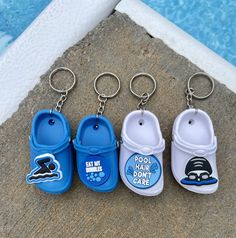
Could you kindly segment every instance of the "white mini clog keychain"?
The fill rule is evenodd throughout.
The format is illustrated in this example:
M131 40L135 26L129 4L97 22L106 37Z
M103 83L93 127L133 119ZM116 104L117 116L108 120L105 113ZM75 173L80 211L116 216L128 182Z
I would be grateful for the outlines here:
M162 192L164 183L163 174L163 168L162 155L165 148L165 142L162 135L157 117L151 112L144 109L144 107L156 90L156 81L150 74L144 73L139 73L132 78L130 82L130 92L141 100L137 107L138 110L133 111L128 114L124 120L121 134L120 157L119 168L121 177L125 185L133 191L138 194L146 196L155 196ZM146 92L140 95L133 91L133 81L141 76L144 76L152 80L154 87L151 93Z
M172 149L171 162L172 172L177 182L186 189L195 193L206 194L214 193L218 187L218 176L216 162L217 139L214 133L212 122L208 114L202 110L194 108L192 104L192 98L201 99L206 99L214 92L214 80L209 75L199 72L194 74L189 78L186 92L186 96L188 109L179 114L174 123L172 137ZM210 80L212 87L211 91L205 96L197 96L190 84L193 79L198 76L204 76L205 78Z

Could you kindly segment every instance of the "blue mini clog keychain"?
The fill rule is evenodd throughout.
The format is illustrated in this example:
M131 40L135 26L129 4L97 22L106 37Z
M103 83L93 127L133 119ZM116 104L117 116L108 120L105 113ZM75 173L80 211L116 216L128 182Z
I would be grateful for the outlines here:
M30 164L31 172L26 177L26 182L29 184L35 184L37 188L45 192L53 194L60 194L66 192L70 187L72 183L73 169L72 147L71 140L71 133L69 123L66 117L61 112L62 106L67 99L68 93L76 85L76 75L69 68L64 67L54 69L49 76L49 86L55 91L61 94L61 96L54 109L39 110L35 115L32 122L31 134L29 138L30 144ZM60 71L64 71L68 72L72 75L73 79L71 86L66 89L59 89L54 86L53 76Z
M110 192L114 190L118 183L118 159L117 142L112 124L103 114L107 100L116 96L120 89L120 79L115 74L108 72L104 72L96 77L94 84L94 89L98 96L100 104L96 115L89 115L83 118L79 124L77 134L73 144L76 151L76 157L78 173L81 180L89 189L99 192ZM106 95L98 91L97 86L98 80L105 76L111 76L117 80L118 86L116 92L110 95Z

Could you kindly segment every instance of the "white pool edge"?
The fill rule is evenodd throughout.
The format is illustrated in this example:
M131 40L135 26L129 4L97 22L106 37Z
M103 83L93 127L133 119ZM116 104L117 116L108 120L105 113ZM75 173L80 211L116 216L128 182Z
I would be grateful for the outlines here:
M152 36L160 39L169 47L179 54L185 57L204 71L213 77L220 82L224 84L231 90L236 94L236 67L231 64L218 55L201 43L188 34L155 11L148 6L144 3L139 0L122 0L115 8L118 12L127 14L135 23L145 28L146 31Z
M45 73L58 57L62 55L64 51L80 40L90 31L112 12L119 0L53 0L34 21L16 40L6 51L0 58L0 91L1 95L0 108L0 125L10 117L18 108L20 103L28 94L40 80L40 76Z

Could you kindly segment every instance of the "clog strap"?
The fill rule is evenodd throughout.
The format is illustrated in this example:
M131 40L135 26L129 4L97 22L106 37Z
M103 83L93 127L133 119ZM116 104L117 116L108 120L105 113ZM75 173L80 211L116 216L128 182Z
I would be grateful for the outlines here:
M144 146L138 145L129 140L124 137L122 137L121 142L121 144L131 151L145 155L150 155L160 153L164 151L165 147L165 141L162 137L160 144L156 146L152 146L146 145Z
M30 142L30 146L32 151L38 154L47 153L56 154L64 150L69 146L71 145L71 141L70 137L68 137L61 143L56 145L50 146L36 146L34 143L34 142L33 138L29 138Z
M111 145L105 146L85 146L80 143L75 139L73 142L75 150L86 153L92 155L96 155L100 154L105 153L116 150L117 148L117 144L115 140Z
M215 153L217 149L217 139L214 135L213 143L209 145L205 146L196 146L184 143L181 141L174 135L173 138L173 142L176 147L182 151L192 154L196 156L205 156L210 155Z

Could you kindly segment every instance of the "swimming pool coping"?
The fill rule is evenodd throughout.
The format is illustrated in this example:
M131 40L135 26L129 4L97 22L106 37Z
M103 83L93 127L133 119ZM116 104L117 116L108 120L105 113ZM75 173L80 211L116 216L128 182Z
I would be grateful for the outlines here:
M58 57L62 55L64 51L80 40L105 18L111 14L119 0L73 0L69 1L63 0L53 0L49 4L30 25L8 48L0 57L0 77L1 91L0 114L0 125L12 115L18 108L21 101L27 96L29 91L33 89L35 85L40 82L40 76L45 73Z
M224 84L231 90L236 94L236 67L221 57L187 33L167 19L162 16L143 2L139 0L122 0L115 8L118 12L126 14L137 24L145 28L146 31L153 37L161 39L169 47L179 54L185 57L204 71L213 77L220 82Z
M40 14L26 30L15 41L0 58L0 76L1 90L0 115L0 125L12 115L18 108L21 102L40 80L40 76L45 73L58 57L62 55L64 51L80 40L100 22L112 12L119 0L72 0L69 2L65 0L53 0ZM116 10L127 14L132 20L146 29L148 33L154 37L162 39L167 45L178 53L184 56L225 85L234 92L236 92L236 68L210 50L154 11L145 4L138 0L123 0L117 5ZM193 53L188 55L183 45L187 45L187 49ZM176 40L181 40L181 45L175 43ZM195 51L196 47L203 55Z

